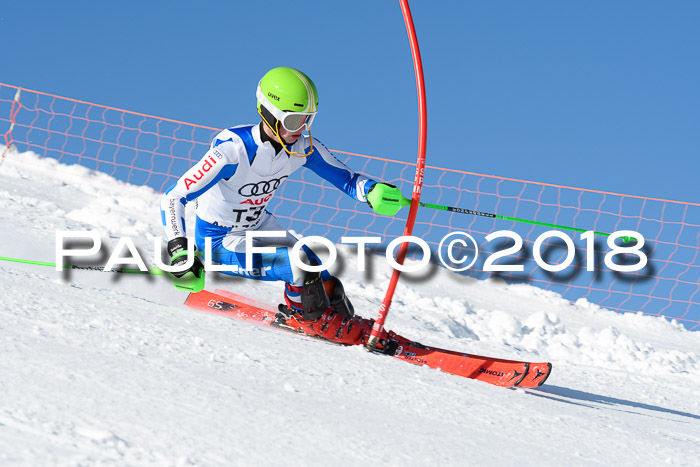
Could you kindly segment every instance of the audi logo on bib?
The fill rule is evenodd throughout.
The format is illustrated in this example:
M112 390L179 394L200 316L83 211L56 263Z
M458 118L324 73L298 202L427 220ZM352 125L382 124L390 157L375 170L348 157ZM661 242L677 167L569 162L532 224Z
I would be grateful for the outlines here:
M241 196L248 197L265 195L273 193L280 185L287 176L280 177L282 178L263 181L255 183L250 183L242 186L238 191Z

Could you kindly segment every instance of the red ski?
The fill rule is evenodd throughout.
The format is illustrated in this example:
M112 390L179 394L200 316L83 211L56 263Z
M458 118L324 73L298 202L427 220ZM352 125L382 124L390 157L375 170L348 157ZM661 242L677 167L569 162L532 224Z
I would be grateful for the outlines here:
M486 357L426 346L397 335L391 338L396 342L396 349L392 357L414 364L442 370L444 372L504 387L536 387L542 385L551 372L551 364L547 362L534 363ZM227 291L216 290L216 293L205 291L190 294L185 303L189 307L197 310L220 315L235 319L273 327L290 331L280 320L276 319L277 311L274 307Z

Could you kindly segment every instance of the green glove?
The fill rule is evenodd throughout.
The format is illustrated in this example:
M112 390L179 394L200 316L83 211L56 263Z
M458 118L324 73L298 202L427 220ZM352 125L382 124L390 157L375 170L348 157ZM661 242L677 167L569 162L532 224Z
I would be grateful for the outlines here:
M366 200L369 206L378 214L392 216L396 214L402 206L410 205L411 201L403 196L398 188L394 185L383 183L375 183L369 190L366 196Z
M204 289L205 277L204 267L200 258L201 252L194 251L195 256L193 265L187 270L175 273L170 273L173 285L178 289L196 293ZM168 252L171 256L171 266L184 265L188 255L186 238L182 237L178 237L169 241L167 248Z

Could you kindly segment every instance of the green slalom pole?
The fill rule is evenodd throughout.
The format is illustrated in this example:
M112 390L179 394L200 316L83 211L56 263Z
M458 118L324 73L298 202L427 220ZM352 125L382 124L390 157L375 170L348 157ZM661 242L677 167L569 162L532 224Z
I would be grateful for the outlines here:
M588 230L578 228L512 217L474 210L422 202L419 202L419 206L422 207L458 213L524 223L552 228L569 230L583 233ZM379 198L381 198L381 203L386 211L386 214L393 215L402 207L410 205L411 201L405 197L395 188L387 188L384 190L372 190L378 192L373 195L371 191L367 198L374 197L371 201L373 205L379 204ZM625 244L637 240L633 237L623 236L622 239ZM610 237L611 234L603 232L593 231L595 235Z
M119 269L106 271L103 267L95 266L82 266L66 264L62 266L65 269L88 270L104 272L121 273L141 274L162 275L166 275L166 272L154 266L147 271L142 271L139 269ZM56 267L56 263L38 261L6 257L0 257L0 261L6 261L34 265L50 267Z
M155 266L146 271L142 271L139 269L115 269L107 271L103 267L95 266L82 266L65 264L61 267L65 269L80 270L86 270L113 273L138 274L147 274L157 276L164 276L170 279L177 289L195 293L201 291L204 287L204 276L203 272L199 278L192 271L178 278L167 272ZM0 257L0 261L6 261L39 266L56 267L56 263L38 261L6 257Z
M499 215L491 213L453 207L421 202L419 206L435 209L472 215L492 218L516 222L527 223L533 225L562 229L584 233L588 230L578 228L536 221L531 220ZM610 236L611 234L603 232L593 231L594 235L606 236ZM622 237L623 241L626 243L634 238L631 237Z

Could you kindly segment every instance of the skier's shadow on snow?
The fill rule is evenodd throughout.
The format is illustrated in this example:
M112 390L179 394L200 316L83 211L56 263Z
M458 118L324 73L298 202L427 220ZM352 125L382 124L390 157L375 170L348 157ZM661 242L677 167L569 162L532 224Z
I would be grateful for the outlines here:
M628 407L658 412L685 417L696 420L700 420L700 415L690 413L657 406L653 405L605 396L595 394L563 387L549 385L545 384L544 386L533 390L526 390L529 394L560 402L596 409L607 408L623 412L649 416L651 415L624 409L623 407Z

